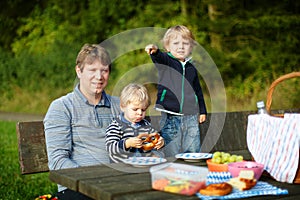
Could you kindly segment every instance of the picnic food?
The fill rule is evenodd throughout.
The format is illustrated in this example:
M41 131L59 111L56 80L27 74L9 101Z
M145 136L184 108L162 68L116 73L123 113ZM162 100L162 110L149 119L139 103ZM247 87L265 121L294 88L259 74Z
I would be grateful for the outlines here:
M228 165L226 164L219 164L212 162L212 159L210 159L206 160L206 161L208 168L208 170L212 172L227 172L228 170Z
M225 164L234 162L243 161L243 156L239 155L232 155L228 153L224 152L220 152L218 151L214 153L213 152L213 156L211 161L214 163L219 164Z
M210 196L223 196L228 194L232 192L232 188L233 189L231 185L225 182L221 183L219 183L211 184L204 188L205 189L200 189L199 193L203 195Z
M228 183L234 187L242 191L251 189L253 187L256 185L257 181L254 177L254 172L250 170L242 170L239 175L238 177L232 178L230 179Z
M208 166L209 171L218 172L224 172L228 171L228 166L227 164L235 162L242 161L243 160L243 156L239 155L232 155L228 153L224 152L216 151L215 153L214 151L212 158L206 161Z
M152 188L157 190L185 195L193 195L206 186L206 181L208 170L206 167L195 166L187 164L183 164L168 162L163 164L159 165L152 166L150 169L151 177Z
M146 151L152 150L155 146L155 144L157 144L160 137L158 133L152 133L150 134L146 133L142 133L138 135L138 139L139 138L143 140L142 149Z
M161 190L166 192L177 193L187 195L192 195L199 191L199 189L205 187L205 182L198 182L190 180L185 180L166 178L161 178L163 179L158 179L153 182L152 184L152 188L157 190Z

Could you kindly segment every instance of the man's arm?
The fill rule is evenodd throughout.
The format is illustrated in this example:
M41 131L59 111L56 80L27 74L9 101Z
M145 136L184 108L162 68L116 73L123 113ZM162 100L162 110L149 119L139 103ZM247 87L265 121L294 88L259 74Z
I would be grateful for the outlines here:
M50 170L54 170L58 169L79 167L77 163L73 162L70 158L72 151L72 134L70 113L67 110L63 103L59 100L55 100L50 106L44 120L44 124L46 143L48 158L48 165Z

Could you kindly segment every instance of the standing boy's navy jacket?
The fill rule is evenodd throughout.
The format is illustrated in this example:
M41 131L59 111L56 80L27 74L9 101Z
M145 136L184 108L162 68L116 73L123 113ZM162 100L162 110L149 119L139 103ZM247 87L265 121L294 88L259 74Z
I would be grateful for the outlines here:
M187 115L194 114L207 114L205 103L203 96L202 90L200 85L197 71L193 64L188 60L184 62L181 62L169 53L160 52L159 48L155 54L151 54L151 58L155 65L158 71L158 90L156 103L156 107L164 109L170 111Z

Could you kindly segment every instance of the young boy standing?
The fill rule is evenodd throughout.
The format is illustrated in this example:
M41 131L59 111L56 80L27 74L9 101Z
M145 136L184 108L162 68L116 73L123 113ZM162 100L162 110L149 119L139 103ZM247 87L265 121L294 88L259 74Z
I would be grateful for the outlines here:
M192 33L186 26L178 25L168 29L163 38L163 45L167 52L162 52L156 45L152 44L147 45L145 50L150 56L158 71L158 89L156 105L156 109L160 111L162 116L160 124L161 124L161 133L167 145L164 148L165 156L174 156L179 153L194 152L200 152L200 134L199 123L203 123L206 119L207 111L201 87L199 81L197 70L191 62L191 57L189 57L195 44L194 37Z
M164 143L163 139L145 118L146 111L150 104L150 98L148 94L147 89L142 85L131 83L124 88L121 93L120 98L120 107L122 112L119 117L112 120L106 131L106 148L109 153L110 159L114 162L122 162L122 159L126 159L131 156L155 156L160 157L164 154L154 151L163 147ZM157 143L153 144L153 147L145 148L144 143L141 136L146 137L152 137ZM148 147L150 145L145 145ZM149 143L152 143L150 140Z

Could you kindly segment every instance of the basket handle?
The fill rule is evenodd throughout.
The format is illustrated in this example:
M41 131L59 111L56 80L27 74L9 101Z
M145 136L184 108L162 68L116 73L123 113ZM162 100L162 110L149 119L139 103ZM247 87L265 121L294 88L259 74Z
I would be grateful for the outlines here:
M285 80L288 79L296 77L300 77L300 72L293 72L288 74L287 74L280 77L274 81L271 85L268 90L267 97L266 106L266 110L267 110L269 114L270 112L272 101L272 95L276 85Z

